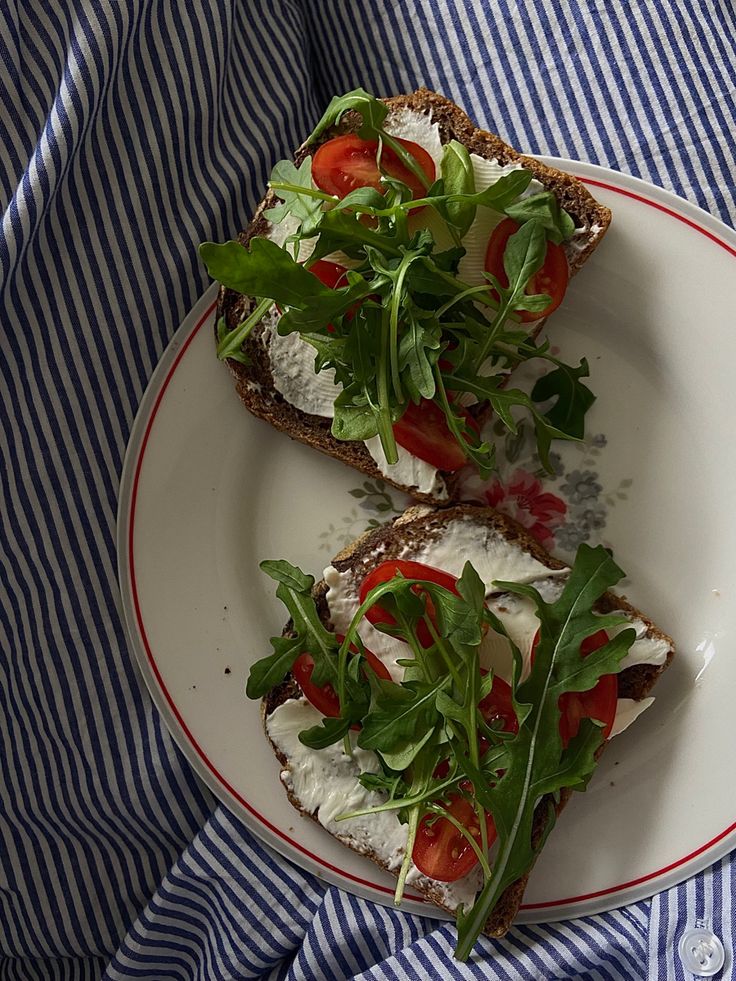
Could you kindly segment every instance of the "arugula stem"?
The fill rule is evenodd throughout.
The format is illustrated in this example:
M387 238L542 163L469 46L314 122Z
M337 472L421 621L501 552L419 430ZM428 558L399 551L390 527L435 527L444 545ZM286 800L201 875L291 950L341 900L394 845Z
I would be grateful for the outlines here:
M508 294L504 299L498 308L485 341L478 356L478 364L482 365L488 356L492 348L497 335L511 312L515 294Z
M435 645L440 653L445 664L455 683L459 688L462 687L462 679L453 660L448 651L443 639L439 634L434 626L430 617L425 614L424 621L432 638Z
M438 320L450 309L456 304L467 298L467 297L488 292L488 285L481 285L483 286L469 287L456 295L448 301L436 311L435 315Z
M217 346L217 356L221 361L237 352L245 341L254 327L262 320L265 315L274 305L274 301L269 298L263 298L247 318L220 340Z
M336 196L325 193L316 189L284 182L268 182L268 187L275 191L285 191L334 204L339 200Z
M392 291L390 313L390 350L392 381L394 392L399 403L404 401L403 389L401 383L399 365L398 348L399 344L398 331L399 312L402 298L403 283L408 270L417 255L408 252L401 261Z
M394 903L396 906L400 905L403 895L407 875L411 865L413 848L416 836L419 821L420 809L418 806L412 808L409 815L408 822L407 839L404 856L399 874L394 896Z
M458 445L463 451L468 459L472 458L468 452L468 443L465 438L464 433L457 416L449 402L443 379L441 370L439 364L435 364L433 371L435 379L436 391L439 394L441 406L446 418L448 426ZM475 457L475 461L478 466L483 477L483 467L479 458ZM485 468L490 472L491 465L489 463Z
M379 359L377 370L378 406L377 425L383 451L385 455L387 464L392 465L398 463L398 452L392 426L390 407L389 384L389 350L391 330L391 325L384 315L381 330L381 343Z

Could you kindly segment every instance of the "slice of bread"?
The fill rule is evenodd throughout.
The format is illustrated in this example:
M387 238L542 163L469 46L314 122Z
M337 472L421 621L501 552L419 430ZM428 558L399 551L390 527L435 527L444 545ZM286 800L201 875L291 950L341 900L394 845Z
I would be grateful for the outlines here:
M540 563L552 572L566 568L565 564L552 557L515 522L489 508L463 504L441 510L415 505L392 523L368 532L337 555L333 562L334 568L348 578L351 590L354 582L356 596L361 581L377 563L396 558L413 558L422 550L441 540L452 521L472 522L472 532L492 547L494 541L501 540ZM674 656L673 641L646 616L622 598L607 591L595 606L599 613L621 611L640 624L639 637L658 644L660 664L634 664L618 674L618 697L638 702L647 697L657 680ZM264 728L281 766L281 778L290 801L301 813L319 822L318 805L304 802L294 791L294 782L291 778L293 763L268 736L268 721L273 712L291 699L300 699L302 694L297 682L290 676L265 696L262 702ZM528 878L528 873L507 887L488 920L484 932L490 936L501 936L509 929L520 906ZM453 913L443 884L421 877L411 879L411 888L420 892L432 903ZM338 825L333 833L343 843L385 868L387 864L370 845L370 841L341 837ZM315 585L313 591L321 618L328 627L332 627L327 600L328 584L322 581ZM533 831L533 843L541 841L547 821L549 799L544 798L537 807ZM554 810L559 814L573 793L564 789Z
M561 205L573 218L577 228L587 230L565 245L571 276L582 267L602 239L610 223L611 211L596 201L578 179L517 152L496 136L476 127L460 108L442 96L425 88L411 94L384 99L392 113L408 110L427 115L438 125L442 144L454 139L464 144L471 153L506 164L519 163L546 189L553 192ZM373 478L380 478L417 499L431 503L445 503L458 499L459 479L457 474L441 474L448 494L441 499L434 493L424 493L400 483L381 472L363 442L338 441L331 433L331 420L301 411L292 405L275 389L263 327L255 327L244 346L250 364L227 360L239 396L249 411L290 436ZM230 331L246 318L256 304L253 299L223 287L218 296L217 323L222 317ZM270 190L259 205L251 222L237 239L246 246L253 237L266 235L271 227L263 212L279 203ZM345 116L338 127L324 135L323 141L357 127L358 121L354 113ZM314 146L302 146L294 156L298 165L314 150ZM544 321L534 323L534 336L538 334Z

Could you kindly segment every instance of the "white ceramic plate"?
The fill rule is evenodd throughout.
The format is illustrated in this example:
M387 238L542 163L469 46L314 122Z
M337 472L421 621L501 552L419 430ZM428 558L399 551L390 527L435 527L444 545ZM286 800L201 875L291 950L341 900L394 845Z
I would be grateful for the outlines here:
M600 911L644 898L697 872L736 845L736 794L733 781L733 693L736 689L736 522L731 518L736 472L731 446L736 329L731 285L736 274L736 234L712 217L658 188L590 165L550 161L582 177L615 215L611 230L552 320L554 339L569 359L587 354L598 399L591 413L592 441L567 448L551 491L566 504L568 517L615 547L616 558L629 575L626 594L675 637L680 655L657 687L655 705L608 749L588 791L572 800L545 848L529 884L520 919L540 922ZM118 531L120 585L131 646L156 703L183 751L204 781L256 834L295 863L346 889L379 902L390 903L394 881L292 810L278 781L278 768L262 733L258 706L243 695L249 665L269 650L268 636L279 632L285 617L257 563L262 559L285 557L318 575L344 540L358 534L374 514L364 506L388 503L374 487L365 499L349 493L364 484L361 476L272 430L242 409L225 368L214 357L212 330L214 287L196 305L175 336L150 382L131 436L121 484ZM437 916L436 908L408 899L406 909Z

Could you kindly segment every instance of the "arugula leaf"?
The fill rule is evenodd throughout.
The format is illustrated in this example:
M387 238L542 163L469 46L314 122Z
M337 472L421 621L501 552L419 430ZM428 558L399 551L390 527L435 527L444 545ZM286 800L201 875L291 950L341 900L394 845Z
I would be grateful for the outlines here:
M491 875L471 908L458 914L458 943L455 956L466 960L489 914L505 888L531 868L537 852L532 840L534 815L541 796L567 786L577 790L585 786L595 765L595 753L602 739L600 730L590 724L584 726L563 755L559 726L559 697L563 692L585 690L578 685L593 686L602 674L615 672L635 637L634 629L625 630L600 650L594 664L588 665L580 653L580 642L601 628L625 621L623 616L598 617L591 609L606 589L618 582L623 574L604 547L581 546L560 599L548 605L533 587L520 583L495 582L493 587L532 599L540 621L539 640L529 677L519 685L517 676L514 686L514 702L521 710L519 732L505 743L504 771L493 785L486 783L466 759L457 760L473 782L477 799L492 813L498 836L497 851Z
M270 240L263 238L253 238L248 249L235 240L221 244L206 242L199 246L199 253L211 277L237 292L257 297L268 298L282 305L300 308L310 298L320 296L330 297L331 291L302 265L298 263L283 249Z
M475 195L475 181L473 167L468 150L464 145L453 139L444 146L441 167L444 193L448 195ZM444 207L444 217L460 238L466 234L475 219L477 205L471 200L449 199Z
M432 597L436 612L439 631L442 636L451 640L456 644L471 646L480 645L481 638L482 611L485 599L485 587L477 573L470 563L466 562L462 574L457 583L459 596L445 589L433 590Z
M385 208L386 202L382 193L373 187L359 187L334 204L334 210L347 210L359 207L368 211L380 211Z
M521 224L531 219L535 219L541 223L547 234L547 238L558 245L571 237L575 230L575 223L569 214L561 207L557 198L550 191L544 191L525 197L505 207L505 214Z
M306 574L286 560L263 560L259 565L260 569L276 582L282 583L289 588L298 592L308 594L311 590L315 581L313 576Z
M350 718L324 718L321 725L311 727L298 733L299 741L304 745L316 750L323 749L337 742L349 732L351 724Z
M557 367L537 380L531 392L531 399L539 404L555 397L555 403L544 414L547 420L559 430L581 440L584 435L585 415L594 402L596 397L579 379L589 377L588 361L583 357L576 368L557 361Z
M258 661L252 666L246 685L246 693L248 698L255 699L263 696L282 681L302 652L302 640L298 637L272 637L271 642L274 649L273 654Z
M361 221L360 214L350 211L333 209L323 213L319 228L320 235L311 259L318 259L335 252L341 252L354 259L363 259L365 246L372 246L378 251L389 257L401 257L400 245L408 245L408 238L401 240L395 234L373 229Z
M336 321L369 294L373 287L359 276L352 275L350 285L333 290L326 287L319 293L310 297L305 297L298 308L293 306L279 318L278 333L284 335L297 331L312 333L321 330L326 330L328 325Z
M360 748L376 750L392 769L405 769L431 736L439 720L436 704L437 693L447 684L444 680L437 683L414 681L406 682L402 685L386 686L366 717L357 742Z
M433 368L439 358L441 345L441 326L437 321L422 322L415 316L410 315L407 326L399 341L398 352L398 365L404 379L404 384L411 398L417 403L421 398L430 399L435 395L435 386ZM404 374L408 368L408 377Z
M546 253L546 238L542 223L533 218L521 226L509 239L503 256L504 268L509 283L508 290L512 303L522 296L530 279L543 265Z
M299 653L308 652L315 661L311 679L318 685L336 682L337 674L335 654L339 645L334 634L326 629L319 616L311 590L315 579L284 560L273 561L267 560L260 564L260 568L279 584L275 594L289 612L294 632L300 645ZM250 673L258 679L264 671L275 671L277 661L265 667L258 661ZM280 645L273 644L277 654L281 649ZM257 679L252 685L257 685Z
M323 205L322 201L296 191L276 190L277 196L282 199L282 203L265 211L263 216L276 225L290 214L298 221L300 234L307 235L314 231L319 223ZM307 157L298 168L290 160L282 160L275 165L270 176L269 183L283 183L302 188L312 189L311 157Z
M359 406L352 403L350 395L343 392L337 398L335 402L335 412L331 427L332 435L341 440L367 440L377 435L378 431L377 418L377 411L370 405Z
M307 140L307 144L314 143L325 131L339 123L341 118L347 111L354 110L362 116L362 124L357 134L364 138L371 138L380 130L385 119L388 114L388 107L362 88L357 88L343 95L333 97L323 115Z

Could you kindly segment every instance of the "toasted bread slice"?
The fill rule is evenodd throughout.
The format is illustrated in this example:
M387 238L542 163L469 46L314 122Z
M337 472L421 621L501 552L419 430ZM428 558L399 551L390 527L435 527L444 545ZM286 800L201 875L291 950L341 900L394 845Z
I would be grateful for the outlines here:
M334 568L354 583L356 596L361 581L377 563L396 558L410 559L442 539L450 524L457 521L472 522L472 531L492 548L494 541L500 540L535 560L551 572L566 568L565 564L551 556L514 521L488 508L465 504L443 509L434 509L422 506L412 507L392 523L368 532L333 559ZM620 597L607 591L596 605L596 610L601 613L620 611L639 624L638 639L657 645L659 663L639 663L625 668L618 676L618 697L638 702L647 697L657 680L674 656L674 642L644 614ZM301 699L302 693L296 681L290 676L263 698L262 706L264 728L281 766L281 778L290 801L301 813L320 823L318 806L313 801L305 802L295 791L292 771L295 764L269 736L268 720L277 708L294 699ZM520 906L528 878L528 874L508 886L487 921L484 931L489 936L502 936L510 927ZM455 912L444 885L422 876L411 878L411 888L420 892L433 904L450 912ZM341 834L339 825L329 831L345 844L390 871L395 872L365 839L359 840ZM313 589L322 621L332 628L327 600L328 584L322 580ZM537 807L533 832L534 844L538 843L544 834L550 799L544 798ZM558 815L573 792L564 789L555 808Z
M553 192L563 208L569 212L582 233L565 246L571 276L581 268L600 242L611 221L611 211L596 201L577 178L518 153L496 136L476 127L460 108L442 96L426 89L420 89L410 95L393 97L385 100L393 113L406 110L428 115L438 125L442 144L454 139L463 143L471 153L506 164L518 163L531 172L544 188ZM290 436L373 478L380 478L417 499L431 503L447 503L458 499L458 474L440 473L447 493L441 497L434 493L422 493L417 488L404 485L381 472L363 442L338 441L331 433L331 420L304 412L289 403L275 388L262 327L256 327L244 346L250 365L228 360L238 394L248 410ZM218 297L217 322L223 317L228 329L234 329L253 309L255 300L223 287ZM254 237L266 235L271 227L263 212L279 203L273 192L269 192L259 205L252 221L238 238L244 246ZM337 128L324 135L324 140L357 127L357 118L348 114ZM300 164L315 148L302 146L295 155L295 163ZM534 335L539 334L543 321L534 324Z

